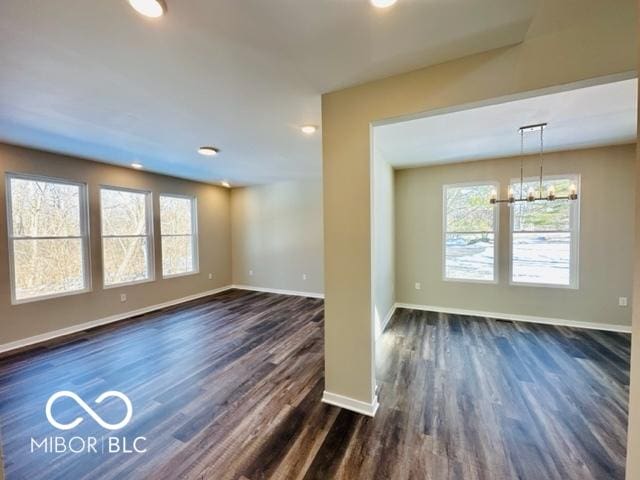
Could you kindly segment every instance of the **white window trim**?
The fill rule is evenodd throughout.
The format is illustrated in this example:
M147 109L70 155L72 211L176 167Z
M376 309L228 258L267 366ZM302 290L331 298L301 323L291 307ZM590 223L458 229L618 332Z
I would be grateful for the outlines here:
M570 260L570 281L568 285L543 283L525 282L513 281L513 239L514 215L511 208L509 214L510 218L509 239L509 286L516 286L546 288L551 288L575 290L579 290L579 269L580 209L581 187L581 178L580 174L558 174L554 175L544 175L543 180L547 180L564 179L568 178L574 180L578 194L578 200L571 201L570 214L571 229ZM538 181L540 177L525 177L524 182ZM510 182L510 186L520 182L520 178L513 178Z
M489 185L495 188L498 193L500 190L500 184L496 181L475 181L450 184L444 184L442 188L442 203L441 207L442 217L442 229L441 242L442 246L441 257L442 280L446 282L461 283L470 283L495 285L499 283L498 247L499 241L499 210L497 206L494 206L494 249L493 276L493 280L465 279L461 278L447 277L446 272L446 246L447 224L447 212L446 208L447 190L451 188ZM487 202L490 202L488 197Z
M17 305L88 293L92 291L92 283L90 249L89 213L88 204L88 189L86 183L53 177L28 174L7 172L5 176L5 184L7 227L9 269L10 277L11 305ZM22 299L17 299L15 288L14 241L22 239L48 239L46 238L65 239L81 239L82 245L83 277L85 288L69 292L57 293ZM80 236L52 237L13 237L13 212L11 184L11 179L18 179L68 185L79 187L80 231Z
M164 275L164 267L162 264L162 279L170 279L195 275L200 274L199 265L199 246L198 237L197 196L165 193L161 193L158 198L166 197L170 197L182 199L187 199L191 201L191 221L192 231L191 235L192 239L193 261L194 270L178 274ZM163 235L160 229L161 248L162 246L162 240L164 236L170 237L174 236L190 236L188 235L173 235L171 234ZM162 225L162 213L160 208L160 225Z
M102 269L102 285L105 290L130 286L154 282L156 278L155 269L155 246L153 222L153 192L146 190L134 189L125 187L106 185L99 185L99 192L100 229L101 247ZM106 282L104 251L104 238L120 238L122 237L126 238L139 237L143 237L148 239L148 266L149 278L135 281L111 284L107 285ZM102 229L103 222L102 195L103 190L119 191L136 193L145 195L146 209L145 208L147 228L147 235L114 235L104 236Z

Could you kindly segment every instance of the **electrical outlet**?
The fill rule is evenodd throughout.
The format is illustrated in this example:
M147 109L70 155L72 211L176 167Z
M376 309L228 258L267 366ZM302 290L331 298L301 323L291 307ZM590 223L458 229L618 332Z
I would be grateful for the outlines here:
M120 294L120 299L121 303L123 303L127 301L127 295L123 293L124 294Z
M628 305L628 301L627 297L619 297L619 306L623 307L627 307Z
M249 276L253 276L254 273L253 270L249 270Z
M302 276L302 278L305 282L307 279L307 274L303 273Z
M421 283L417 282L415 284L415 289L417 290L421 290Z
M208 274L208 278L210 281L213 277L213 274L211 273Z

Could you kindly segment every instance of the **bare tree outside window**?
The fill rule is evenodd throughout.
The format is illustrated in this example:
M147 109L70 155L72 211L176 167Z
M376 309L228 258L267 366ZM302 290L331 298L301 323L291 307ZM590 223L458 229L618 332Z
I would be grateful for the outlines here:
M160 195L161 236L163 276L166 277L198 272L197 249L197 215L195 198L170 195Z
M490 197L492 190L497 188L497 184L444 185L444 276L445 280L460 280L469 281L492 282L496 280L496 234L497 226L496 209L487 201Z
M136 191L101 187L101 217L104 285L107 287L153 280L153 272L151 202L151 193Z
M560 286L577 288L577 257L579 220L578 209L578 201L563 200L543 201L515 203L511 208L512 221L511 282L535 285ZM578 185L579 179L577 175L543 178L543 196L550 187L554 189L556 197L569 195L570 184ZM539 179L527 179L523 185L522 195L526 196L529 189L539 192ZM520 181L512 181L512 187L517 198L520 196Z
M88 239L86 186L83 184L52 179L22 175L7 175L7 194L9 217L9 245L11 262L13 302L21 302L86 291L90 288L88 265Z

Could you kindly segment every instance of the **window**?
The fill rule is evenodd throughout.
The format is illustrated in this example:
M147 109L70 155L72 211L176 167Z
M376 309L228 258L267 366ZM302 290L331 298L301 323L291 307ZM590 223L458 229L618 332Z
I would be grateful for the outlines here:
M153 237L151 193L139 191L102 187L100 191L102 244L103 256L103 280L105 288L154 280L153 243Z
M18 303L90 291L86 185L69 181L22 175L7 175L7 188L8 228L12 302Z
M579 201L555 200L553 201L519 202L511 206L512 245L511 252L511 282L515 284L558 286L577 288L578 278ZM571 185L579 186L579 178L576 174L567 176L546 177L543 182L543 195L547 192L550 186L554 188L556 196L567 196ZM539 179L527 179L523 185L524 197L531 188L537 193L539 189ZM520 194L520 181L515 179L511 184L517 199Z
M189 274L198 272L197 239L197 214L195 198L173 195L160 195L161 234L163 277L168 277Z
M443 194L444 218L444 237L443 241L444 249L444 280L478 281L483 282L493 282L497 281L496 264L496 236L498 220L497 213L497 208L489 204L489 200L492 190L498 189L497 183L483 183L481 184L445 185Z

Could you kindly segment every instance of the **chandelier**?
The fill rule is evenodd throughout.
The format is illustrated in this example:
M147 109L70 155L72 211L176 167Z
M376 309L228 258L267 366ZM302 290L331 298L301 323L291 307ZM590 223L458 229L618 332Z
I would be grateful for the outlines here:
M523 126L519 128L521 144L520 155L521 160L520 171L520 187L519 198L515 198L513 187L509 187L507 199L498 199L498 194L495 189L491 192L490 203L492 205L505 203L510 204L517 202L533 202L543 200L547 201L562 200L577 200L578 196L577 192L577 188L575 184L571 184L569 188L569 194L565 196L556 196L553 185L552 184L543 195L543 164L544 142L544 130L548 123L541 123L539 124ZM533 132L539 132L540 141L539 148L539 186L537 195L533 188L529 188L526 197L523 196L524 184L524 134Z

